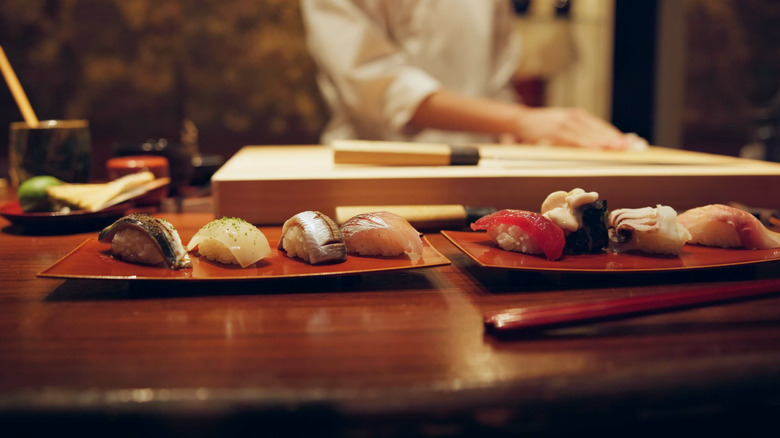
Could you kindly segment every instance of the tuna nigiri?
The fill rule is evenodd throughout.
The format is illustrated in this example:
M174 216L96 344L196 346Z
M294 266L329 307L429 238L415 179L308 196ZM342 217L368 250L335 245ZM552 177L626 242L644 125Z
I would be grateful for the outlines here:
M538 213L521 210L504 209L494 213L484 216L470 225L473 230L486 230L489 236L504 250L533 254L544 254L548 260L556 260L561 258L566 241L563 230L548 218Z
M340 227L348 253L353 254L368 255L397 256L406 253L414 263L422 257L423 246L420 234L407 220L397 214L385 211L359 214L349 219Z
M732 248L761 249L780 248L780 233L774 232L768 229L753 215L743 210L720 204L712 204L685 211L679 215L679 220L690 232L692 236L691 243L709 246Z

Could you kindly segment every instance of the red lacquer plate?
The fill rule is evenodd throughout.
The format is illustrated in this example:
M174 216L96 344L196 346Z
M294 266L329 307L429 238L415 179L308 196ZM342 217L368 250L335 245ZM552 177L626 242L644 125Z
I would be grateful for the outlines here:
M423 254L420 260L413 262L405 255L396 257L373 257L348 255L346 262L329 264L311 265L297 259L287 257L284 253L275 249L278 241L271 241L271 235L280 233L267 233L272 250L272 255L246 268L216 263L201 257L195 252L190 254L193 264L192 268L172 270L162 267L141 265L123 261L112 256L109 245L100 242L95 238L88 239L67 255L37 275L42 277L82 279L121 280L193 280L197 281L274 279L313 276L330 276L371 273L375 272L424 268L450 264L450 261L441 254L423 237Z
M566 255L558 261L549 261L542 256L530 255L502 250L496 246L484 232L452 231L442 231L443 235L462 251L480 265L489 268L499 268L517 270L608 273L688 270L733 266L780 260L780 249L752 250L713 248L694 245L685 245L680 256L657 256L634 253L625 253L617 254L606 252L599 254L577 255Z

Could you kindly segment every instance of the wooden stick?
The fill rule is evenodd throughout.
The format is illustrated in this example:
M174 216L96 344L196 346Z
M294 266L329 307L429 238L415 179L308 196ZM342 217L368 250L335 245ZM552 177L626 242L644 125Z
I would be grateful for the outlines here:
M1 45L0 47L0 68L12 94L13 95L26 122L30 127L34 127L38 126L39 122L27 97L16 75L13 70L7 57Z
M708 286L676 292L575 304L549 307L505 310L485 317L486 330L494 332L533 333L552 328L568 327L606 320L622 319L640 315L697 307L770 294L780 294L780 279L770 279L738 283Z

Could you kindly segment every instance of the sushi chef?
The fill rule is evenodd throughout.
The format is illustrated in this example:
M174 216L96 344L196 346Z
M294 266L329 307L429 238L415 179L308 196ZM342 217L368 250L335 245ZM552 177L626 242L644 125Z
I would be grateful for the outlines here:
M504 141L578 146L589 148L625 149L635 145L636 136L623 134L609 123L583 110L567 108L535 108L521 104L509 84L518 66L518 42L512 30L512 12L509 0L300 0L309 49L319 69L318 85L331 111L331 118L322 135L322 143L327 144L336 139L353 139L461 143Z

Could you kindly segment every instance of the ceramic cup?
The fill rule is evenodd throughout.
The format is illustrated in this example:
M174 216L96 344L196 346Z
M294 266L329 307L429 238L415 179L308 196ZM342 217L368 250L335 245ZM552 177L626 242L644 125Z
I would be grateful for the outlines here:
M12 184L15 188L24 181L36 175L51 175L65 182L76 183L88 182L90 177L92 144L88 120L47 120L31 127L24 122L14 122L10 123L9 146L9 172Z

